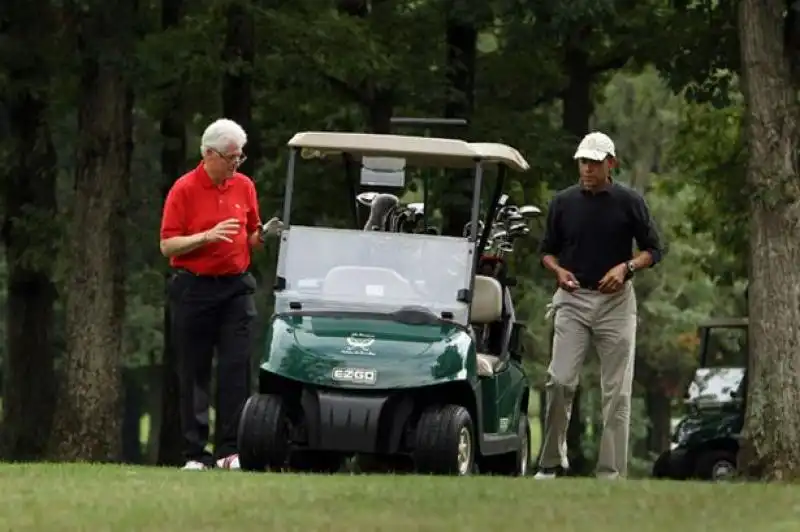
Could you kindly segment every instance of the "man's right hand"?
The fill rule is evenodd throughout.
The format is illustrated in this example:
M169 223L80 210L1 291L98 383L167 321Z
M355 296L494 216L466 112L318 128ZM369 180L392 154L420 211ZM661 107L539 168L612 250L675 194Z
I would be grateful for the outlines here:
M219 223L214 227L204 233L204 242L217 242L222 241L230 243L233 241L230 237L236 235L240 230L240 222L235 218L229 218Z
M569 292L573 292L575 290L580 287L579 283L576 277L569 271L565 269L561 268L557 272L557 278L559 287Z

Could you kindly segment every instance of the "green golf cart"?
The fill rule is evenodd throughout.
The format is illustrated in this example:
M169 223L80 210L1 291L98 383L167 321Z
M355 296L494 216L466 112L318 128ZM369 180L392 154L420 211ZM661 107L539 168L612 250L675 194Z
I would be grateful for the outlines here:
M519 349L520 324L516 323L506 280L476 273L489 231L480 231L481 189L489 170L496 170L495 192L487 207L486 220L493 220L506 171L528 171L528 164L516 149L500 144L474 144L455 139L352 133L308 132L296 134L288 143L290 149L274 298L274 306L259 374L259 391L244 404L237 436L242 469L248 470L338 472L345 460L354 456L391 465L393 471L466 476L475 472L525 476L530 462L530 433L527 414L530 391ZM407 168L474 169L471 220L462 237L381 229L386 214L364 228L343 229L292 225L290 217L298 154L309 164L320 158L357 162L374 178L402 172Z
M672 438L671 448L660 455L653 467L653 476L657 478L692 479L719 481L729 479L735 474L739 447L739 436L743 426L747 383L746 374L748 319L744 318L715 318L699 326L700 338L700 366L689 386L685 399L688 413L676 426Z

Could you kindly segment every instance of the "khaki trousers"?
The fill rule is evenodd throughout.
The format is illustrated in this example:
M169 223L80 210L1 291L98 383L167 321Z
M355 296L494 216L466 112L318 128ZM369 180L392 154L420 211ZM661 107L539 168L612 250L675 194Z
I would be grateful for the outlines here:
M593 345L598 355L601 368L601 384L603 403L603 429L596 472L597 476L610 477L625 477L627 473L630 415L637 318L637 303L632 284L629 280L619 292L611 294L579 289L571 293L559 288L553 297L554 333L551 362L548 369L546 418L539 466L545 468L560 466L568 468L566 437L574 395L587 351Z

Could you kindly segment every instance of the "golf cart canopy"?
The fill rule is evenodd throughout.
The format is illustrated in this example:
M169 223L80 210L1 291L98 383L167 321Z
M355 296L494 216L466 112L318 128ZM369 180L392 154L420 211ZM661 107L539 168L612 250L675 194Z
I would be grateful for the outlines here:
M516 171L523 172L529 169L528 163L517 150L507 145L496 143L469 143L462 140L399 135L338 132L312 132L297 133L288 143L290 147L300 149L302 158L323 157L334 154L348 153L356 160L364 156L404 158L410 165L424 167L470 168L479 162L501 164Z

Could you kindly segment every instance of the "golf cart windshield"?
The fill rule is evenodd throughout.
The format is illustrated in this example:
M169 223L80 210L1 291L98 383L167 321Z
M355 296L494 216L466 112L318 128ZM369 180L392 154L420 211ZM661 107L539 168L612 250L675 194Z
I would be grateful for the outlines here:
M470 287L471 251L473 244L462 238L409 234L310 227L293 225L283 233L278 264L278 275L283 278L284 289L275 292L275 312L289 312L291 303L299 303L304 311L345 311L387 314L406 309L424 309L440 317L443 311L453 313L453 321L467 325L468 304L458 301L459 291Z

